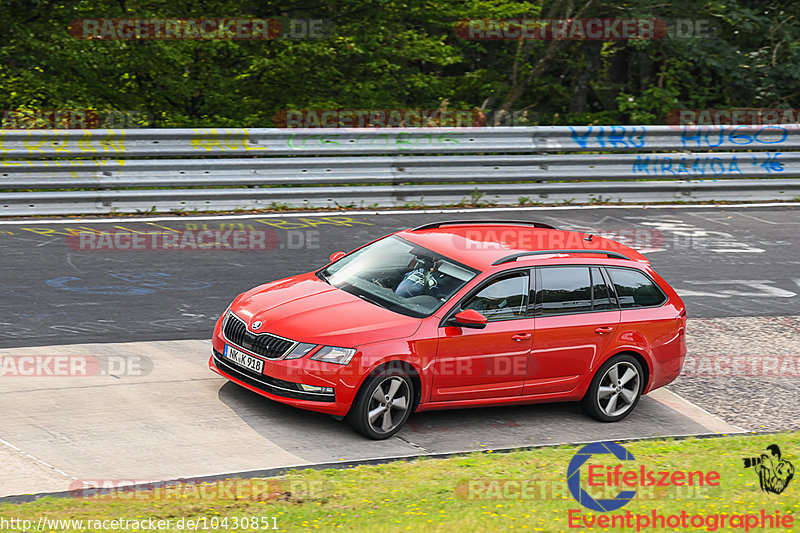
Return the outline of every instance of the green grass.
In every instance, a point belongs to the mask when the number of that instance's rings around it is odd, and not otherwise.
[[[582,516],[600,516],[579,505],[565,489],[564,481],[568,464],[579,447],[563,446],[499,454],[490,450],[444,459],[425,459],[345,469],[292,471],[278,480],[228,480],[229,493],[220,495],[220,484],[163,488],[152,492],[114,493],[92,498],[44,498],[27,504],[0,504],[0,518],[26,518],[36,523],[42,515],[58,519],[172,519],[205,517],[209,529],[212,517],[228,519],[228,530],[233,530],[233,517],[264,517],[271,527],[274,519],[279,531],[305,531],[326,530],[384,532],[416,531],[468,532],[497,531],[617,531],[600,527],[568,528],[568,510],[579,510]],[[742,458],[761,455],[768,444],[777,443],[787,459],[800,469],[800,432],[768,435],[749,435],[702,439],[643,441],[623,444],[636,458],[625,470],[645,465],[649,470],[718,471],[721,483],[717,487],[640,489],[640,497],[608,515],[658,511],[664,514],[686,512],[691,514],[779,512],[797,517],[800,510],[800,471],[781,495],[762,493],[755,472],[743,468]],[[606,458],[589,464],[615,465],[619,463]],[[518,488],[524,484],[529,489],[523,494]]]

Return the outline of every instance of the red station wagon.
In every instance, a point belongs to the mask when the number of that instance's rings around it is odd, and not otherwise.
[[[591,234],[558,230],[543,223],[516,221],[461,221],[435,223],[390,234],[348,253],[332,253],[331,263],[319,270],[267,283],[237,296],[215,325],[210,369],[234,382],[272,400],[346,419],[357,432],[377,440],[395,435],[413,411],[578,400],[589,414],[605,423],[619,420],[631,413],[642,394],[672,382],[680,373],[685,356],[685,305],[675,291],[651,268],[646,257],[629,247]]]

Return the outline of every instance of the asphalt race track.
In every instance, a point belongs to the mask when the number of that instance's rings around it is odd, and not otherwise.
[[[0,226],[0,253],[3,259],[3,276],[0,285],[0,348],[71,343],[190,339],[208,338],[214,321],[238,293],[261,283],[323,266],[333,250],[348,250],[393,231],[443,219],[467,219],[476,216],[464,213],[430,214],[397,214],[391,212],[369,215],[325,215],[289,214],[278,217],[216,218],[197,220],[179,217],[145,223],[130,219],[120,222],[38,223],[31,221]],[[642,246],[658,272],[685,297],[690,318],[795,315],[800,308],[800,248],[797,235],[800,230],[799,208],[718,208],[696,209],[588,209],[482,212],[480,218],[522,218],[546,222],[560,228],[622,235],[625,241]],[[247,251],[203,250],[145,251],[104,251],[72,249],[68,243],[69,234],[96,232],[127,231],[146,233],[204,229],[263,230],[278,240],[273,250]]]
[[[4,375],[0,399],[0,460],[5,466],[0,496],[65,490],[77,479],[170,479],[253,471],[300,465],[595,440],[797,428],[798,378],[782,362],[800,351],[800,217],[796,206],[734,207],[695,206],[672,208],[562,208],[466,212],[294,213],[250,216],[129,218],[112,221],[0,221],[0,253],[4,262],[0,284],[0,355],[87,356],[98,362],[101,370],[91,377],[29,377]],[[236,294],[261,283],[322,266],[333,251],[349,249],[396,230],[435,221],[470,218],[539,220],[558,227],[608,235],[642,250],[688,303],[690,358],[696,363],[706,356],[779,357],[776,374],[734,378],[694,373],[643,399],[633,414],[618,424],[601,424],[586,417],[576,405],[563,404],[415,414],[397,437],[378,443],[363,439],[332,418],[271,402],[227,382],[206,369],[212,324]],[[145,235],[171,233],[180,235],[197,230],[256,231],[271,249],[237,251],[208,249],[98,250],[101,235],[117,232]]]

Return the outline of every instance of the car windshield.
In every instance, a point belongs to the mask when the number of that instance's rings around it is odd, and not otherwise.
[[[390,236],[366,246],[344,257],[327,268],[319,271],[317,275],[339,289],[349,292],[374,304],[408,316],[421,317],[429,316],[478,273],[476,271],[432,251],[395,236]]]

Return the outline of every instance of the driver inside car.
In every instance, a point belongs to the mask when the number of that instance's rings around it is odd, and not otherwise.
[[[405,298],[409,298],[429,293],[430,290],[436,286],[437,280],[434,275],[434,271],[437,265],[433,259],[427,258],[419,257],[410,271],[406,273],[401,281],[395,289],[397,295]]]

